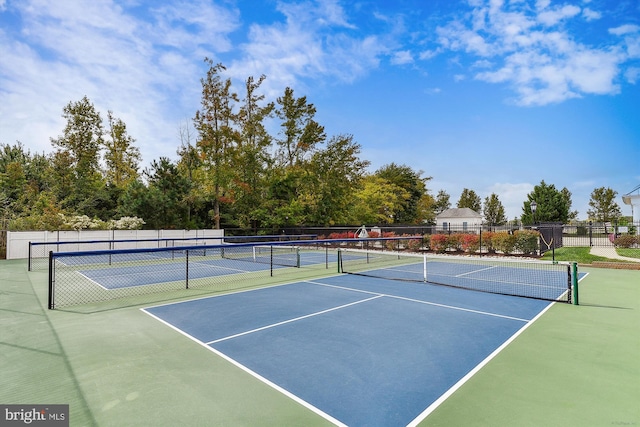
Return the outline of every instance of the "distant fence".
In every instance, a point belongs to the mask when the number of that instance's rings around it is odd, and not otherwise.
[[[207,238],[218,238],[224,236],[224,230],[204,229],[206,230],[105,230],[33,231],[7,232],[7,244],[6,259],[28,259],[30,242],[71,242],[94,241],[132,240],[147,241],[147,243],[137,247],[159,247],[153,243],[162,239]]]

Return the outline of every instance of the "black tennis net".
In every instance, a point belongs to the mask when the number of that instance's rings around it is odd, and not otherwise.
[[[442,285],[498,294],[511,295],[553,301],[572,302],[572,288],[577,285],[575,263],[550,262],[534,260],[506,260],[482,257],[434,256],[428,255],[346,249],[339,252],[340,271],[344,273],[363,275],[387,279],[420,282]]]

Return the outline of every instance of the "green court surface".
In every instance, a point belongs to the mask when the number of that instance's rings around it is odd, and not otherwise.
[[[100,303],[86,310],[47,310],[47,272],[27,272],[26,260],[0,261],[0,404],[70,404],[70,426],[314,426],[331,425],[328,421],[141,311],[149,302],[131,301],[124,307]],[[589,274],[580,284],[580,305],[556,304],[446,400],[419,425],[426,426],[640,426],[640,271],[580,268]],[[161,299],[174,298],[178,295],[164,295]]]

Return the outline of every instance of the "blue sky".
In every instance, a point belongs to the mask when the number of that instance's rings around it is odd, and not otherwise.
[[[449,193],[454,205],[465,187],[484,198],[496,192],[511,218],[521,215],[523,200],[541,180],[572,192],[573,208],[585,220],[591,191],[598,187],[610,187],[622,195],[640,184],[640,2],[636,0],[423,0],[301,1],[207,0],[175,1],[132,0],[0,0],[0,143],[11,144],[20,141],[33,152],[52,152],[49,140],[63,131],[62,107],[87,95],[104,117],[109,109],[126,123],[143,155],[143,167],[163,155],[176,160],[181,127],[189,124],[200,104],[200,79],[206,72],[204,56],[224,64],[239,93],[247,76],[267,75],[262,90],[273,101],[288,86],[317,107],[317,118],[329,135],[351,134],[362,147],[362,158],[371,161],[371,172],[388,163],[404,164],[432,178],[428,186],[434,196],[441,188]],[[619,199],[624,215],[630,215],[632,210]]]

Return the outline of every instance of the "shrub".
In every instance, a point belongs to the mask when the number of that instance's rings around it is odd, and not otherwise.
[[[447,244],[448,249],[456,251],[460,251],[462,248],[462,234],[452,234],[450,235],[449,235],[447,240],[448,246]]]
[[[519,250],[524,254],[532,254],[537,253],[539,241],[539,232],[532,230],[518,230],[514,232],[515,240],[515,249]]]
[[[515,249],[516,245],[516,236],[507,232],[496,232],[492,237],[492,242],[495,249],[507,255],[512,253]]]
[[[488,253],[494,253],[495,249],[493,245],[493,238],[495,234],[494,232],[484,232],[481,239],[482,241],[482,246],[486,248]]]
[[[442,234],[435,234],[430,236],[430,246],[431,250],[438,253],[445,253],[448,246],[448,235]]]
[[[463,251],[470,253],[475,253],[480,247],[480,239],[479,235],[475,234],[463,234],[460,238],[461,247]]]
[[[622,235],[616,238],[615,238],[613,244],[614,242],[615,247],[622,248],[630,248],[639,243],[639,239],[635,236],[629,235]]]

